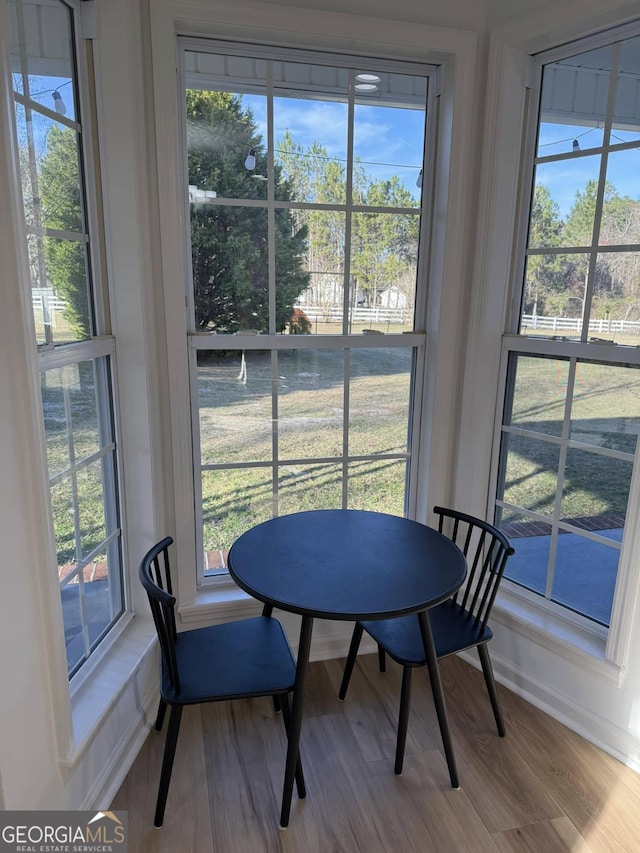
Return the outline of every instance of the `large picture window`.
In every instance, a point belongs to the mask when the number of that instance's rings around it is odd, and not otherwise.
[[[38,345],[41,376],[41,395],[58,574],[69,676],[78,671],[124,611],[113,384],[114,344],[108,332],[95,233],[95,176],[89,156],[91,129],[84,116],[89,114],[85,46],[75,27],[76,5],[58,0],[8,0],[12,70],[20,171],[33,315],[34,345]]]
[[[513,334],[505,337],[506,385],[498,483],[497,515],[517,548],[506,573],[514,583],[606,630],[610,622],[640,424],[640,135],[639,67],[640,37],[635,36],[578,52],[570,50],[539,58],[538,116],[535,140],[530,152],[533,175],[526,241],[522,246],[519,311],[513,313]]]
[[[427,220],[430,108],[430,67],[287,51],[279,52],[184,40],[182,46],[184,84],[185,200],[188,186],[190,259],[190,360],[196,508],[202,574],[224,572],[227,549],[242,531],[273,516],[305,509],[348,507],[410,514],[413,443],[417,391],[424,353],[424,290]]]

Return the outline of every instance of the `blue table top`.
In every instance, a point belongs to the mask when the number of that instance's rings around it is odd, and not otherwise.
[[[259,600],[288,611],[320,618],[353,620],[389,618],[415,612],[437,604],[451,596],[461,586],[466,574],[466,561],[460,549],[445,536],[423,524],[396,516],[361,510],[316,510],[282,516],[257,525],[240,536],[230,550],[228,561],[230,575],[242,589]]]

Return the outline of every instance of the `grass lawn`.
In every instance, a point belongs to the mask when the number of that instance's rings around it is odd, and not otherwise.
[[[596,451],[601,448],[634,454],[640,420],[640,369],[582,363],[577,365],[571,411],[570,439],[584,443],[587,448],[568,448],[564,472],[565,477],[562,498],[562,517],[566,519],[595,516],[608,512],[625,513],[633,461],[613,458]],[[569,367],[566,361],[519,356],[511,424],[542,434],[541,438],[510,436],[504,500],[518,506],[548,515],[553,511],[560,460],[560,447],[545,437],[560,437],[562,432]]]
[[[348,402],[344,395],[345,362],[343,350],[281,350],[274,366],[267,352],[247,352],[247,382],[240,381],[240,352],[228,353],[224,358],[202,352],[198,372],[199,412],[202,463],[219,467],[202,472],[204,550],[226,550],[243,530],[274,515],[306,509],[339,507],[343,504],[343,473],[347,471],[346,506],[403,514],[407,462],[394,456],[406,453],[412,348],[351,349],[350,353]],[[640,421],[640,370],[580,363],[577,370],[571,410],[571,438],[585,444],[587,449],[569,448],[566,461],[561,517],[568,519],[625,511],[633,462],[604,456],[594,451],[604,448],[634,454]],[[520,356],[513,406],[513,425],[542,434],[538,437],[510,436],[504,500],[517,506],[547,515],[553,511],[560,458],[559,447],[544,438],[561,436],[569,365],[564,361]],[[80,518],[75,520],[69,480],[63,480],[51,491],[60,565],[75,560],[76,523],[85,555],[105,536],[100,463],[92,463],[78,480]],[[49,466],[52,476],[69,466],[69,441],[60,374],[49,370],[43,392]],[[97,450],[98,435],[93,385],[84,381],[74,385],[72,434],[76,461]],[[345,416],[348,420],[348,455],[345,463]],[[324,333],[340,333],[338,325],[321,327]],[[270,463],[277,446],[278,466]],[[378,331],[399,332],[403,327],[385,328]]]
[[[343,350],[280,350],[275,371],[268,353],[247,353],[247,383],[239,381],[240,353],[230,353],[224,358],[203,354],[199,367],[199,401],[202,462],[219,465],[250,462],[252,467],[202,471],[204,550],[227,549],[243,530],[274,515],[303,510],[342,507],[343,467],[347,468],[347,506],[403,514],[406,460],[389,458],[393,454],[407,454],[411,348],[351,350],[348,414],[349,422],[349,448],[346,464],[343,452],[345,417],[344,381],[345,365]],[[277,446],[278,466],[270,465]],[[353,459],[361,454],[376,457],[368,460]],[[274,384],[277,389],[276,403],[271,400]]]

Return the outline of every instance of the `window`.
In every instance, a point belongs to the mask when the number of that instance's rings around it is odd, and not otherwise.
[[[286,51],[275,52],[183,39],[185,162],[185,201],[189,206],[190,327],[189,336],[196,514],[202,575],[224,573],[227,549],[242,531],[273,516],[308,509],[343,507],[382,510],[400,515],[411,512],[412,471],[424,345],[424,292],[416,286],[425,276],[429,148],[431,67]]]
[[[30,271],[34,340],[39,350],[42,410],[49,475],[49,484],[69,677],[76,673],[124,611],[118,483],[113,394],[114,342],[107,334],[107,313],[101,281],[100,257],[96,241],[95,176],[90,157],[91,151],[88,94],[81,85],[86,85],[87,48],[76,32],[76,5],[58,0],[9,0],[8,7],[11,32],[11,60],[26,239],[26,254]]]
[[[607,629],[610,621],[640,423],[640,111],[638,66],[639,36],[612,41],[579,52],[570,48],[537,58],[539,81],[533,103],[537,110],[536,137],[529,154],[533,169],[531,198],[521,251],[520,281],[512,326],[515,334],[505,336],[506,390],[502,426],[496,514],[517,549],[506,572],[511,581],[549,602],[551,607]]]

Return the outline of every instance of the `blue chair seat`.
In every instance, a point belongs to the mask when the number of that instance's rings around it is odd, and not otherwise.
[[[488,641],[492,636],[492,632],[488,625],[484,626],[475,618],[451,599],[428,611],[432,629],[437,657],[441,658]],[[413,616],[386,620],[362,622],[362,626],[373,639],[379,644],[392,659],[403,665],[417,667],[427,665],[417,617]]]
[[[162,669],[162,696],[168,704],[178,703],[183,705],[214,701],[276,695],[289,692],[295,681],[295,661],[289,647],[280,622],[273,617],[259,616],[258,617],[201,628],[177,634],[175,646],[176,660],[180,678],[180,693],[176,692],[166,665]]]

